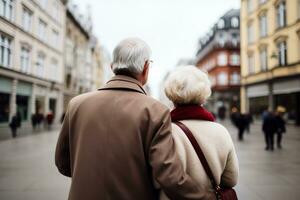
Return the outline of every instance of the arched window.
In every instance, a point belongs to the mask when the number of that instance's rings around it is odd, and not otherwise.
[[[235,28],[237,28],[239,25],[239,19],[237,17],[233,17],[232,19],[231,17],[231,26]]]
[[[225,27],[225,23],[224,19],[220,19],[217,24],[217,26],[219,29],[223,29]]]

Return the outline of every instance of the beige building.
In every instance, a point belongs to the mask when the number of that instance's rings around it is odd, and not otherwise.
[[[54,113],[56,121],[62,113],[63,93],[63,86],[64,62],[63,58],[65,27],[65,7],[61,1],[57,0],[2,0],[0,3],[0,126],[6,126],[10,118],[17,112],[21,114],[23,121],[30,122],[31,115],[37,112],[41,114],[45,115],[51,111]]]
[[[263,110],[270,109],[275,110],[278,105],[284,106],[287,110],[287,117],[291,120],[295,120],[299,125],[300,121],[300,42],[300,0],[241,0],[241,55],[242,59],[241,68],[242,79],[241,98],[241,110],[244,112],[250,112],[256,114],[261,114]]]
[[[102,68],[101,52],[97,38],[92,34],[92,22],[90,17],[81,15],[78,10],[77,6],[71,2],[67,3],[66,18],[66,28],[65,51],[65,64],[64,99],[64,110],[66,110],[69,101],[75,96],[79,94],[95,90],[101,86],[103,77]]]

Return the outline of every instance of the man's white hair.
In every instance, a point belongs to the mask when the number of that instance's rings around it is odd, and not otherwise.
[[[194,66],[189,65],[187,66],[181,66],[174,70],[168,77],[165,83],[165,91],[166,95],[175,105],[194,104],[200,105],[204,103],[208,98],[211,94],[211,84],[207,73],[206,73]]]
[[[133,75],[138,75],[142,73],[144,69],[145,62],[150,59],[151,53],[150,47],[149,47],[147,43],[142,40],[138,38],[129,38],[122,40],[115,48],[113,52],[113,58],[112,69],[115,74],[119,74],[117,73],[120,72],[124,71],[132,74]]]

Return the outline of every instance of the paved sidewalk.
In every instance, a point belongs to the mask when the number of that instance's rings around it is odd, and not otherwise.
[[[225,122],[235,142],[240,163],[240,181],[236,188],[240,200],[299,200],[300,192],[300,157],[298,153],[300,150],[300,129],[292,126],[288,126],[288,132],[283,139],[283,149],[272,152],[268,152],[264,151],[264,143],[259,124],[252,126],[251,134],[245,134],[245,142],[236,142],[236,130],[227,122]],[[0,141],[0,200],[66,200],[68,193],[70,182],[71,180],[59,174],[54,164],[54,152],[58,131],[51,131],[8,140]]]

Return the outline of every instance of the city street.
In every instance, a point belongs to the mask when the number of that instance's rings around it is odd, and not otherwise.
[[[226,125],[229,129],[235,142],[240,163],[240,180],[236,189],[238,193],[239,199],[246,200],[283,200],[281,199],[295,200],[299,199],[300,191],[300,157],[298,153],[300,150],[300,138],[299,129],[291,125],[288,126],[288,133],[284,135],[283,148],[282,150],[275,149],[275,152],[268,152],[264,150],[264,145],[263,136],[260,130],[260,124],[257,123],[251,127],[251,133],[245,135],[245,142],[236,142],[236,130],[226,121]],[[67,199],[69,185],[71,180],[59,174],[54,164],[54,152],[58,131],[51,131],[8,140],[0,141],[0,155],[1,159],[0,168],[0,200],[63,200]]]

